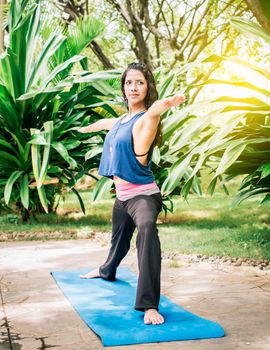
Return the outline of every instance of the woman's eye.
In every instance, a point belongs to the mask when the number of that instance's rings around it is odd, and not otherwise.
[[[144,82],[142,81],[138,81],[134,83],[137,85],[144,85]],[[130,81],[126,81],[125,83],[126,85],[130,85],[133,83]]]

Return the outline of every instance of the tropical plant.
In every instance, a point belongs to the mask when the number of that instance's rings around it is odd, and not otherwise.
[[[117,71],[94,73],[80,70],[71,75],[71,68],[76,64],[80,63],[83,69],[87,68],[87,63],[84,57],[79,55],[80,51],[94,38],[105,30],[101,23],[89,17],[80,20],[77,27],[73,27],[72,33],[66,36],[53,31],[43,43],[41,39],[41,10],[40,1],[12,0],[8,19],[9,39],[9,46],[0,57],[0,188],[4,190],[5,205],[16,204],[27,220],[30,210],[52,210],[55,194],[68,186],[77,194],[83,210],[83,203],[74,185],[81,177],[97,164],[102,142],[102,134],[95,135],[79,135],[75,132],[78,127],[98,118],[115,116],[116,112],[105,101],[115,94],[107,80],[119,76]],[[87,149],[88,153],[85,163],[84,155]]]
[[[235,199],[234,203],[236,204],[249,197],[264,194],[263,202],[270,200],[270,107],[269,102],[270,92],[258,84],[245,81],[229,81],[214,79],[210,79],[202,84],[227,84],[248,89],[253,92],[253,97],[239,98],[228,96],[222,96],[214,100],[192,104],[173,116],[171,120],[173,134],[168,144],[168,155],[178,158],[171,167],[167,177],[162,186],[163,193],[170,194],[179,184],[189,168],[190,173],[181,189],[181,193],[184,197],[188,196],[192,186],[198,182],[198,176],[205,167],[210,168],[213,174],[208,190],[212,194],[219,178],[226,192],[225,182],[237,176],[245,175],[240,188],[240,192]],[[204,60],[204,62],[230,61],[243,66],[260,75],[270,84],[270,75],[268,70],[249,63],[237,57],[225,57],[213,55]],[[235,27],[249,34],[259,36],[269,43],[270,37],[260,26],[247,20],[235,18],[231,21]],[[207,104],[211,112],[202,114],[198,117],[198,110]],[[214,121],[223,120],[221,126]],[[192,115],[191,111],[195,111],[195,119]],[[177,130],[176,124],[183,127]],[[227,175],[224,181],[222,175]]]

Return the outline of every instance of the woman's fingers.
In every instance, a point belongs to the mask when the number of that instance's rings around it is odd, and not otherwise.
[[[83,128],[78,129],[78,132],[82,133],[86,133],[89,132],[89,127],[87,126],[85,127],[81,127]]]
[[[171,108],[179,105],[185,101],[185,99],[184,95],[179,93],[179,94],[169,97],[159,100],[155,101],[152,106],[148,109],[148,114],[150,114],[151,116],[152,110],[154,115],[159,115],[165,112]]]
[[[163,101],[163,103],[166,109],[177,106],[184,102],[185,102],[185,98],[183,94],[178,94],[171,97],[165,98]]]
[[[175,95],[171,97],[171,101],[170,102],[172,107],[177,106],[182,103],[185,102],[185,96],[182,94],[178,94],[176,95]]]

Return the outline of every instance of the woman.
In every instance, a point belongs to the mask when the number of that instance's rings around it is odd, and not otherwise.
[[[164,318],[158,311],[160,291],[161,253],[156,221],[162,206],[162,197],[151,170],[151,160],[153,148],[159,137],[160,123],[160,114],[185,101],[183,95],[176,95],[159,101],[153,75],[143,63],[130,63],[123,74],[121,81],[123,94],[128,106],[128,113],[118,118],[101,120],[78,130],[83,133],[104,130],[110,130],[105,139],[99,170],[99,175],[110,177],[115,182],[116,196],[112,217],[112,235],[111,246],[108,257],[105,263],[97,269],[79,277],[84,278],[94,278],[99,277],[111,281],[115,280],[116,269],[129,250],[133,232],[137,227],[138,233],[136,243],[138,259],[139,272],[135,308],[144,312],[144,324],[160,324],[164,322]]]

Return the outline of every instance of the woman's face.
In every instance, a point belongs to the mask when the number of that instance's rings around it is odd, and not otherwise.
[[[141,71],[133,69],[130,69],[127,73],[125,80],[124,89],[125,95],[128,101],[129,106],[144,103],[145,98],[147,94],[147,89],[148,89],[146,80],[143,73]]]

